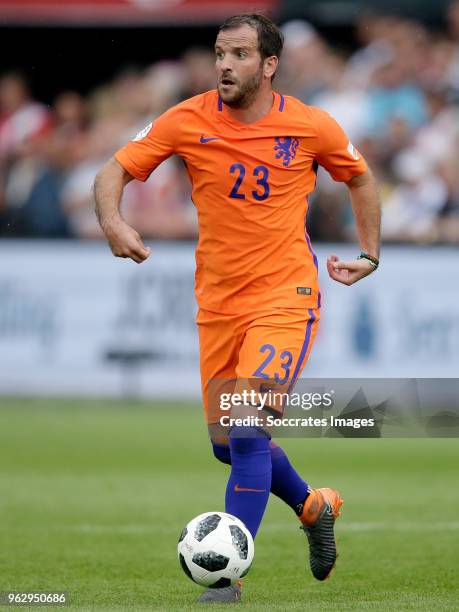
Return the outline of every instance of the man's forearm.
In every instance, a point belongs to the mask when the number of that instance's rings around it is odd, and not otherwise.
[[[357,229],[357,233],[361,250],[379,259],[380,239],[381,208],[374,178],[370,171],[364,174],[353,178],[347,184],[349,189],[353,211]]]
[[[111,159],[102,169],[96,177],[94,185],[95,209],[98,220],[103,230],[111,223],[121,219],[120,209],[120,205],[124,187],[132,178],[120,165],[115,159]]]
[[[116,257],[129,258],[138,263],[147,259],[151,250],[144,245],[138,232],[123,220],[120,213],[121,198],[125,185],[133,179],[113,157],[97,175],[94,185],[94,192],[96,205],[95,209],[99,222],[113,253]]]

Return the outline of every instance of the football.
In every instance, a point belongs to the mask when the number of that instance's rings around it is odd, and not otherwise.
[[[187,524],[181,533],[178,544],[178,556],[181,567],[190,579],[202,586],[217,588],[229,586],[248,573],[254,557],[254,544],[251,534],[243,523],[238,518],[223,512],[207,512],[196,517]]]

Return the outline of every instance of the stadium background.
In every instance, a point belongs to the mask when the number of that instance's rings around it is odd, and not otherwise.
[[[175,535],[192,515],[222,505],[223,467],[213,464],[200,414],[193,284],[195,217],[185,176],[177,160],[166,161],[145,185],[129,185],[123,205],[124,215],[154,247],[151,258],[141,266],[110,257],[94,218],[91,188],[94,175],[111,153],[171,104],[214,86],[211,50],[217,25],[224,17],[244,9],[267,9],[285,28],[286,46],[275,88],[331,111],[369,160],[380,184],[384,215],[382,262],[379,272],[351,289],[328,282],[323,261],[333,251],[346,258],[357,253],[347,191],[321,174],[308,223],[318,253],[325,299],[320,333],[305,375],[336,377],[456,377],[459,370],[458,256],[459,232],[459,2],[442,1],[286,1],[125,0],[75,1],[0,0],[0,258],[0,521],[4,545],[0,552],[0,589],[68,589],[76,606],[100,609],[183,608],[197,594],[179,573],[174,556]],[[456,440],[364,440],[286,440],[291,456],[314,485],[340,486],[349,501],[341,532],[342,562],[335,579],[322,590],[303,578],[303,555],[287,510],[272,500],[259,539],[249,601],[280,609],[302,607],[306,596],[312,609],[324,609],[330,599],[341,609],[389,609],[388,599],[399,609],[453,609],[456,585],[452,569],[457,566],[457,493],[450,481],[457,477],[458,456]],[[278,550],[290,551],[286,560]]]

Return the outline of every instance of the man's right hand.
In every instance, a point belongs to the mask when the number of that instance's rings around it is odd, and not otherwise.
[[[128,258],[140,264],[150,256],[150,249],[144,245],[138,232],[126,223],[120,215],[119,210],[122,195],[124,188],[133,178],[115,158],[111,158],[97,174],[94,185],[95,211],[101,227],[105,235],[113,254],[117,257]]]
[[[130,258],[135,262],[140,264],[148,258],[151,252],[150,248],[145,246],[138,232],[121,219],[102,224],[103,230],[109,244],[111,250],[115,257]]]

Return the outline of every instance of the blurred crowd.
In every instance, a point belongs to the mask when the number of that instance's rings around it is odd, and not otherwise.
[[[383,211],[383,238],[386,242],[459,243],[459,0],[449,5],[445,31],[431,31],[419,22],[398,17],[364,15],[355,27],[359,48],[351,54],[326,41],[310,23],[299,20],[284,24],[285,47],[274,89],[329,111],[341,124],[353,142],[366,157],[379,182]],[[50,107],[32,98],[26,78],[17,72],[0,75],[0,234],[4,236],[69,237],[95,239],[102,236],[95,217],[91,187],[96,173],[116,149],[134,137],[148,123],[176,102],[215,87],[214,56],[210,49],[191,48],[177,61],[163,61],[146,68],[129,68],[85,97],[74,91],[61,92]],[[146,184],[135,181],[127,186],[122,206],[124,218],[147,238],[194,238],[197,232],[196,217],[185,167],[174,157],[161,164]],[[347,190],[321,171],[310,211],[310,233],[315,239],[331,241],[354,240],[354,227]]]

